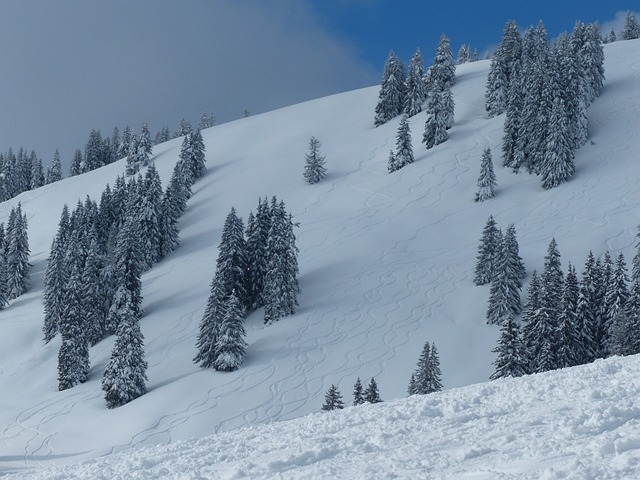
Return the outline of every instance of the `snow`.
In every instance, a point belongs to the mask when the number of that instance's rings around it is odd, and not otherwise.
[[[379,478],[568,479],[640,478],[640,356],[625,358],[612,358],[589,365],[515,379],[505,379],[427,395],[419,395],[374,405],[366,405],[325,413],[315,413],[298,419],[238,429],[203,438],[177,442],[164,446],[135,449],[101,458],[5,477],[55,480],[97,478],[112,479],[198,479],[345,478],[360,479]]]
[[[399,118],[379,127],[372,127],[378,88],[353,91],[220,125],[204,131],[208,172],[198,183],[180,224],[182,246],[142,277],[148,393],[123,407],[107,410],[99,383],[115,339],[109,338],[92,348],[89,382],[63,392],[57,391],[57,355],[60,338],[42,346],[42,276],[63,203],[73,205],[88,194],[95,199],[125,168],[124,161],[20,195],[0,205],[0,222],[20,200],[29,220],[33,287],[0,314],[0,473],[22,471],[26,478],[179,478],[344,477],[593,478],[638,478],[637,359],[614,359],[578,369],[455,389],[489,379],[499,327],[484,323],[489,286],[473,286],[476,249],[486,220],[492,214],[502,229],[514,222],[527,271],[540,270],[551,237],[557,240],[564,268],[570,260],[580,271],[589,250],[633,255],[640,202],[636,166],[640,142],[639,40],[605,45],[607,79],[603,93],[589,109],[591,141],[576,153],[576,176],[558,188],[543,192],[538,177],[512,174],[496,162],[496,197],[480,204],[473,202],[483,148],[499,153],[503,117],[488,119],[483,108],[488,61],[459,66],[454,91],[456,121],[448,141],[428,151],[419,142],[426,118],[424,112],[410,119],[416,162],[391,175],[387,173],[388,152],[394,146]],[[298,313],[264,327],[261,310],[247,318],[247,359],[241,369],[227,374],[194,366],[196,332],[209,293],[223,221],[232,206],[245,218],[264,195],[282,198],[297,223],[301,293]],[[329,385],[335,384],[348,397],[358,376],[366,384],[374,376],[385,404],[284,422],[319,411]],[[402,399],[424,342],[437,344],[446,392],[422,398]],[[310,136],[322,141],[328,175],[316,185],[305,184],[302,174]],[[165,188],[180,151],[181,138],[154,147],[155,162]]]

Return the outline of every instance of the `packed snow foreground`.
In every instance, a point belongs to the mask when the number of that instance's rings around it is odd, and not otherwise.
[[[366,405],[330,412],[312,414],[299,419],[239,429],[204,438],[178,442],[165,446],[136,449],[75,464],[53,467],[43,471],[10,475],[6,479],[28,478],[36,480],[174,478],[186,479],[267,478],[412,478],[463,478],[486,479],[516,478],[581,479],[640,478],[640,356],[616,357],[583,366],[514,379],[507,379],[426,395],[418,395],[374,405]]]

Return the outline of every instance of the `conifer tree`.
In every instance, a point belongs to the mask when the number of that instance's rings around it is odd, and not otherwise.
[[[557,354],[557,368],[563,368],[578,365],[580,361],[580,332],[578,322],[577,311],[579,299],[579,286],[575,268],[569,264],[563,290],[561,312],[558,322],[559,330],[559,350]]]
[[[598,332],[599,306],[597,302],[596,293],[599,273],[595,259],[592,252],[589,252],[580,283],[578,298],[576,309],[576,319],[579,336],[578,349],[576,353],[576,360],[578,364],[590,363],[596,359],[599,350],[598,339]]]
[[[161,205],[160,230],[160,235],[159,258],[163,258],[178,247],[180,242],[177,224],[180,217],[186,208],[186,198],[184,190],[184,186],[180,177],[176,176],[174,172],[163,196]]]
[[[45,183],[48,184],[56,182],[62,179],[62,175],[60,155],[58,149],[56,149],[51,166],[50,167],[47,172],[47,178],[45,179]]]
[[[422,141],[427,149],[431,148],[442,143],[448,139],[448,135],[447,130],[448,126],[449,112],[445,110],[445,103],[444,92],[439,83],[435,83],[433,88],[428,95],[427,104],[427,118]]]
[[[365,402],[372,403],[370,404],[378,403],[382,402],[379,392],[377,384],[372,376],[372,379],[363,393]]]
[[[357,406],[365,403],[364,393],[362,384],[360,378],[358,377],[356,382],[354,386],[353,397],[353,406]]]
[[[27,231],[27,216],[22,214],[20,202],[15,209],[15,223],[7,232],[8,247],[7,250],[7,279],[8,295],[9,299],[13,299],[23,294],[28,290],[31,264],[29,262],[29,256],[30,252]]]
[[[409,383],[407,391],[408,395],[414,395],[418,393],[417,390],[417,383],[414,372],[413,374],[412,372]]]
[[[264,281],[267,270],[267,242],[269,233],[271,226],[271,216],[269,210],[268,200],[265,197],[264,201],[259,199],[258,205],[255,217],[250,216],[247,223],[246,236],[246,240],[248,256],[247,285],[249,289],[249,307],[254,309],[264,306]]]
[[[455,82],[455,69],[456,69],[449,38],[443,33],[440,38],[433,64],[430,70],[430,82],[427,86],[427,90],[431,91],[435,83],[439,84],[441,89],[451,88]]]
[[[64,313],[60,320],[59,326],[62,341],[58,356],[58,390],[65,390],[86,381],[89,373],[89,350],[85,319],[83,313],[82,282],[83,265],[78,252],[78,244],[77,239],[73,237],[69,250],[69,257],[70,269],[69,278],[65,289],[66,293]]]
[[[435,344],[430,345],[427,341],[423,347],[421,354],[419,358],[415,372],[412,375],[409,387],[410,394],[427,394],[442,390],[440,363],[438,353]]]
[[[387,164],[387,168],[389,173],[393,173],[399,169],[394,152],[390,149],[389,158]]]
[[[622,40],[628,40],[640,38],[640,25],[637,20],[634,13],[630,11],[628,11],[625,19],[625,23],[622,32]]]
[[[623,254],[621,252],[617,258],[615,267],[606,287],[605,300],[605,311],[603,316],[604,324],[604,330],[606,334],[608,346],[606,345],[607,354],[613,354],[612,348],[612,343],[617,343],[611,339],[614,328],[618,328],[618,332],[627,328],[620,325],[614,326],[614,319],[619,323],[629,321],[625,314],[626,310],[626,304],[629,297],[628,285],[628,280],[626,272],[626,265]]]
[[[69,215],[67,206],[65,203],[61,216],[57,233],[52,242],[50,253],[44,275],[44,292],[43,296],[44,306],[44,320],[43,331],[45,344],[52,340],[59,331],[59,323],[65,307],[65,290],[68,278],[68,273],[65,261],[69,231]],[[2,258],[5,256],[3,251]]]
[[[239,313],[243,317],[248,301],[246,285],[247,255],[242,220],[237,216],[233,206],[226,218],[220,243],[215,275],[212,281],[210,294],[200,326],[196,345],[197,351],[194,361],[204,368],[215,367],[219,355],[218,344],[225,321],[225,315],[231,297],[235,296],[240,306]],[[232,317],[238,317],[238,312],[232,312]]]
[[[216,357],[212,367],[219,371],[234,371],[243,363],[247,345],[244,339],[247,336],[244,328],[244,308],[240,303],[238,298],[234,290],[226,300],[224,307],[224,313],[215,345]]]
[[[485,98],[486,100],[485,107],[491,118],[504,112],[507,107],[507,101],[509,86],[513,79],[515,63],[520,61],[521,49],[521,40],[519,31],[514,21],[508,21],[504,28],[502,39],[493,56],[487,80]]]
[[[103,261],[97,237],[94,229],[90,236],[90,245],[82,274],[81,285],[81,311],[84,318],[85,332],[89,345],[93,346],[103,339],[106,333],[106,312],[104,306],[104,291],[105,285],[101,276],[101,271],[103,267]]]
[[[309,144],[309,153],[305,155],[304,179],[309,184],[313,184],[317,183],[326,175],[325,156],[320,155],[320,150],[321,142],[314,137],[311,137]]]
[[[542,188],[547,189],[556,187],[565,182],[575,173],[574,156],[573,148],[570,142],[571,138],[571,133],[567,122],[564,102],[561,98],[557,98],[553,101],[553,105],[549,122],[549,134],[547,135],[545,152],[543,160],[540,166],[540,172],[542,179]]]
[[[393,154],[393,169],[392,171],[391,159],[389,165],[389,172],[397,170],[409,164],[413,163],[414,157],[412,145],[412,141],[408,119],[409,118],[404,114],[400,122],[396,140],[396,151],[394,156]]]
[[[409,117],[416,115],[422,111],[422,106],[427,97],[426,86],[424,80],[425,70],[423,61],[419,47],[414,54],[410,62],[406,84],[406,90],[407,90],[404,109],[404,113]]]
[[[520,329],[514,318],[513,314],[509,314],[506,319],[502,324],[500,337],[497,346],[491,351],[498,354],[497,358],[493,363],[496,369],[494,373],[489,377],[492,380],[505,377],[519,377],[527,374],[527,357],[524,345],[520,335]]]
[[[507,92],[506,107],[506,113],[504,123],[504,133],[502,139],[502,148],[503,166],[513,168],[517,172],[521,162],[519,158],[521,153],[519,149],[519,139],[521,124],[521,116],[524,100],[524,78],[521,72],[520,63],[516,63],[512,72]]]
[[[113,350],[102,379],[102,386],[108,408],[114,408],[125,404],[145,394],[147,390],[146,385],[147,377],[146,372],[148,365],[145,359],[144,350],[144,338],[139,325],[139,307],[134,304],[134,297],[127,296],[120,313],[120,320],[116,333],[116,339]]]
[[[535,269],[531,277],[527,293],[527,299],[522,320],[523,321],[522,336],[524,346],[527,358],[525,366],[527,374],[533,373],[534,360],[533,355],[535,348],[535,328],[538,313],[541,307],[541,287],[540,278]]]
[[[76,149],[74,153],[70,167],[70,176],[74,176],[83,173],[84,165],[83,156],[81,150]]]
[[[297,278],[298,271],[297,258],[298,249],[295,244],[295,238],[291,216],[286,214],[284,202],[277,203],[274,196],[271,207],[271,227],[269,231],[267,242],[267,267],[263,287],[265,307],[264,322],[269,323],[276,321],[283,317],[294,314],[297,304],[297,296],[299,289]]]
[[[402,63],[395,55],[393,51],[391,51],[385,63],[382,81],[375,112],[374,126],[379,126],[389,121],[389,120],[402,113],[405,105],[406,89],[404,67]]]
[[[480,175],[477,182],[478,190],[475,197],[475,202],[483,202],[486,200],[495,196],[494,188],[497,184],[495,173],[494,174],[491,152],[490,148],[487,147],[483,152],[483,153],[480,171]]]
[[[493,277],[494,266],[495,258],[500,247],[499,238],[499,231],[492,214],[488,219],[483,230],[483,234],[478,247],[478,251],[474,281],[475,285],[483,285],[489,283]]]
[[[329,411],[339,409],[343,409],[344,405],[341,394],[336,386],[332,384],[331,386],[325,395],[325,402],[322,407],[322,411]]]
[[[148,168],[146,172],[144,181],[141,187],[141,192],[140,203],[137,207],[137,228],[140,242],[141,264],[143,271],[148,270],[161,259],[162,232],[161,228],[162,214],[162,189],[160,177],[153,163]]]

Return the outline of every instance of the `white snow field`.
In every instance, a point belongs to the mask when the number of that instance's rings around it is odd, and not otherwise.
[[[97,459],[9,476],[13,480],[22,478],[50,480],[97,479],[273,479],[372,479],[395,478],[418,479],[494,479],[517,478],[546,479],[640,479],[640,356],[626,358],[612,358],[589,365],[516,379],[504,379],[423,396],[419,395],[375,405],[365,405],[334,412],[316,413],[298,419],[232,430],[203,438],[177,442],[164,446],[135,449]]]
[[[380,127],[372,127],[378,87],[331,96],[204,130],[209,173],[195,185],[188,209],[180,223],[182,243],[179,249],[143,276],[144,316],[141,321],[149,367],[148,394],[114,411],[106,408],[100,382],[114,342],[111,337],[91,349],[91,376],[86,383],[63,392],[57,391],[57,356],[60,338],[42,346],[42,274],[64,202],[72,206],[87,194],[98,200],[103,188],[124,170],[124,161],[29,192],[0,205],[0,222],[19,200],[28,216],[33,268],[31,289],[0,314],[0,474],[21,471],[34,478],[111,478],[174,477],[178,478],[346,476],[377,478],[386,476],[496,478],[500,476],[634,478],[640,434],[636,421],[638,359],[613,360],[588,367],[521,380],[480,385],[427,398],[415,398],[287,423],[278,422],[318,412],[330,385],[336,384],[348,401],[357,376],[365,383],[374,375],[384,400],[403,397],[425,340],[437,343],[446,390],[488,380],[499,327],[484,324],[488,288],[472,285],[476,251],[483,226],[491,213],[503,229],[514,221],[526,268],[541,270],[548,243],[555,236],[565,269],[569,260],[580,270],[590,249],[598,256],[609,250],[633,257],[640,214],[638,151],[640,147],[640,40],[605,45],[606,86],[589,111],[591,141],[577,152],[575,177],[557,189],[542,191],[538,177],[511,173],[499,165],[503,117],[488,119],[483,108],[488,61],[459,66],[454,90],[456,120],[448,141],[427,152],[421,144],[425,113],[411,119],[416,162],[391,175],[386,172],[389,150],[394,148],[398,119]],[[244,219],[264,195],[282,198],[297,222],[301,295],[297,314],[265,327],[259,310],[246,319],[248,353],[245,364],[233,374],[204,370],[192,363],[198,326],[209,292],[222,225],[232,205]],[[478,205],[473,202],[482,149],[492,147],[498,182],[497,197]],[[310,136],[322,140],[329,176],[311,187],[301,177]],[[154,147],[156,165],[165,184],[178,158],[181,138]],[[100,472],[97,459],[54,475],[52,466],[124,452]],[[154,453],[134,447],[170,444]],[[234,430],[263,423],[264,429]],[[189,440],[216,434],[211,440]]]

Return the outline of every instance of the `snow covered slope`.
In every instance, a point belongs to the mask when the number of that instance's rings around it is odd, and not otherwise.
[[[521,252],[528,270],[541,269],[548,242],[555,236],[564,260],[582,266],[590,248],[598,255],[609,249],[632,257],[640,202],[637,160],[640,143],[639,40],[605,45],[607,81],[601,97],[589,109],[592,141],[576,153],[577,173],[568,184],[543,192],[536,177],[496,168],[499,185],[496,198],[479,205],[472,202],[483,148],[492,147],[497,165],[503,118],[486,119],[483,104],[488,61],[459,66],[455,88],[456,123],[447,142],[427,152],[420,143],[426,114],[411,118],[416,162],[391,176],[385,171],[389,150],[394,147],[398,120],[374,129],[372,125],[377,87],[324,98],[215,127],[204,132],[209,172],[197,185],[181,225],[182,246],[142,278],[145,316],[141,321],[149,364],[149,394],[121,408],[107,411],[99,385],[114,339],[107,339],[91,349],[91,373],[89,382],[64,392],[57,392],[57,339],[42,347],[42,274],[62,206],[88,194],[94,198],[125,169],[122,162],[33,191],[0,205],[0,222],[19,200],[29,217],[34,286],[0,315],[0,471],[43,466],[118,452],[137,446],[173,442],[254,424],[294,418],[319,410],[325,390],[333,383],[348,395],[358,375],[365,382],[374,375],[385,400],[403,396],[424,341],[436,342],[440,353],[445,389],[485,381],[491,373],[497,328],[485,325],[484,313],[489,288],[472,286],[477,242],[487,217],[492,213],[501,227],[516,224]],[[223,221],[232,205],[244,218],[263,195],[281,197],[298,223],[301,296],[298,314],[264,328],[260,311],[247,318],[249,350],[245,365],[235,373],[219,373],[192,365],[197,328],[208,295]],[[301,171],[310,136],[321,139],[329,173],[321,184],[305,185]],[[166,185],[179,153],[180,139],[155,147],[156,165]]]
[[[640,479],[640,356],[626,358],[614,358],[584,366],[517,379],[506,379],[423,396],[415,396],[386,403],[348,408],[343,411],[313,414],[299,419],[233,430],[201,439],[177,442],[167,446],[137,449],[72,465],[31,472],[11,478],[62,480],[103,478],[108,479],[270,479],[274,478],[293,479],[467,478],[492,480],[508,478],[555,479]]]

